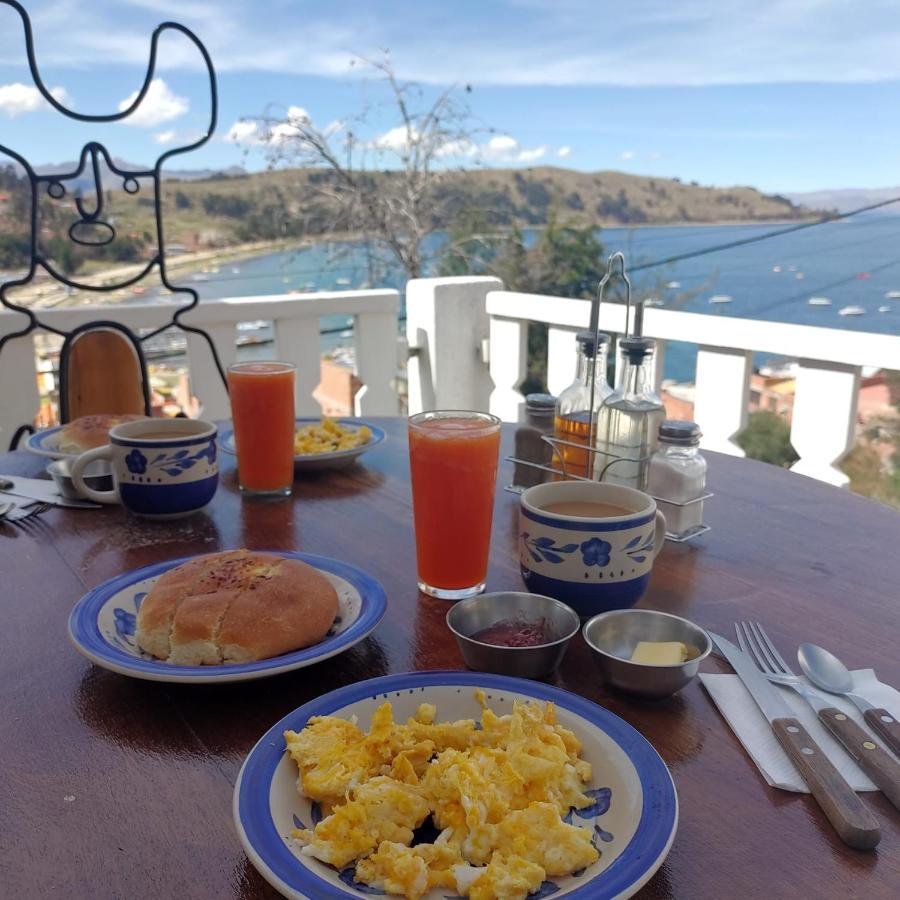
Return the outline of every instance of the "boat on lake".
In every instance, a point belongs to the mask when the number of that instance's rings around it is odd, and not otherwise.
[[[644,307],[659,307],[664,305],[664,301],[660,299],[656,298],[649,298],[644,301]]]
[[[892,290],[885,293],[885,298],[895,300],[900,299],[900,291]]]
[[[707,300],[711,304],[727,304],[733,302],[733,298],[729,295],[720,294],[722,295],[714,295]]]
[[[681,287],[681,283],[678,281],[671,281],[667,283],[666,287],[670,289],[677,289]]]
[[[854,306],[852,305],[844,307],[839,310],[839,315],[844,316],[860,316],[865,314],[865,309],[859,306]]]
[[[878,307],[878,312],[881,313],[886,313],[891,311],[892,309],[893,308],[887,305],[883,305]]]
[[[808,299],[807,304],[811,306],[820,307],[827,307],[832,305],[832,300],[826,297],[815,296]]]

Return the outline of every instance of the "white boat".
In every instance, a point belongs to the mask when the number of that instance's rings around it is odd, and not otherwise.
[[[822,307],[832,306],[832,300],[826,297],[815,296],[808,299],[807,304],[811,306]]]
[[[192,276],[192,280],[198,282],[205,282],[209,280],[208,275],[202,272],[197,272]]]
[[[231,271],[233,275],[234,274],[240,274],[240,270],[241,271],[239,267],[232,267]]]
[[[644,301],[644,307],[659,307],[664,305],[664,301],[660,299],[656,298],[649,298]]]
[[[776,273],[780,273],[782,271],[782,267],[780,265],[777,265],[773,266],[772,271]]]
[[[878,307],[878,312],[881,313],[886,313],[891,311],[892,309],[893,308],[887,305],[883,305]]]
[[[349,286],[351,283],[351,279],[343,277],[341,278],[337,278],[335,282],[337,286]]]
[[[859,316],[865,314],[865,309],[859,306],[847,306],[839,309],[839,315],[844,316]]]
[[[891,299],[893,300],[900,299],[900,291],[893,290],[888,292],[884,295],[886,299]]]
[[[734,299],[729,295],[714,295],[707,300],[711,304],[724,304],[731,303]]]
[[[677,289],[681,287],[681,283],[677,281],[671,281],[667,283],[666,287],[670,289]]]

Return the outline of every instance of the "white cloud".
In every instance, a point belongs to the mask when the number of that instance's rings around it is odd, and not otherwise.
[[[189,100],[174,94],[165,82],[161,78],[156,78],[151,81],[146,95],[133,114],[123,121],[129,124],[144,127],[152,127],[181,116],[189,110]],[[119,111],[123,111],[131,105],[139,94],[135,91],[121,102],[118,107]]]
[[[168,131],[159,132],[153,135],[153,139],[156,143],[164,145],[169,144],[174,142],[176,138],[176,130],[166,130]]]
[[[634,159],[636,155],[635,151],[629,150],[625,150],[618,155],[621,160],[629,160]]]
[[[243,144],[262,143],[259,126],[255,121],[249,120],[240,120],[235,122],[226,133],[225,138],[226,141]]]
[[[37,87],[15,82],[7,85],[0,85],[0,109],[10,117],[15,117],[22,114],[36,111],[49,106]],[[63,88],[57,87],[50,90],[51,95],[60,103],[68,103],[69,99],[67,94]]]
[[[418,133],[414,128],[409,132],[405,126],[398,126],[373,139],[369,145],[372,149],[397,153],[401,153],[408,149],[412,143],[418,139]]]
[[[515,153],[519,147],[518,141],[511,137],[507,136],[495,136],[488,141],[486,149],[489,154],[505,155]]]
[[[570,156],[571,152],[571,147],[567,146],[563,146],[557,149],[556,155],[560,158],[566,158]]]
[[[547,146],[540,146],[532,149],[520,151],[517,158],[519,161],[528,162],[535,161],[545,156],[547,150]]]

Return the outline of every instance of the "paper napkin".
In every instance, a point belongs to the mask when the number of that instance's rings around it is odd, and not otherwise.
[[[809,793],[807,786],[778,742],[767,720],[737,675],[700,673],[699,677],[718,708],[756,765],[768,784],[785,790]],[[855,791],[872,791],[877,789],[844,748],[820,722],[816,712],[794,690],[773,685],[824,752]],[[872,668],[851,672],[855,691],[875,706],[884,708],[900,720],[900,692],[878,680]],[[863,720],[862,713],[849,701],[840,695],[822,694],[829,706],[839,708],[868,732],[879,745],[891,752]]]

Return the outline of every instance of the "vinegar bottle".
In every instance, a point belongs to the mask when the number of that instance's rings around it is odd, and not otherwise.
[[[598,480],[646,491],[650,458],[657,446],[659,426],[665,418],[665,407],[654,389],[652,375],[652,362],[655,345],[653,340],[643,337],[626,337],[619,341],[620,362],[615,390],[609,395],[599,412],[596,432],[593,477]]]
[[[554,437],[561,441],[583,445],[585,450],[562,443],[556,444],[553,467],[567,476],[592,477],[591,455],[589,451],[591,411],[591,382],[596,368],[596,378],[593,397],[593,410],[595,415],[612,390],[607,380],[607,349],[609,341],[608,335],[602,333],[596,336],[593,331],[582,331],[577,334],[576,376],[574,382],[561,393],[556,404],[554,427]]]

